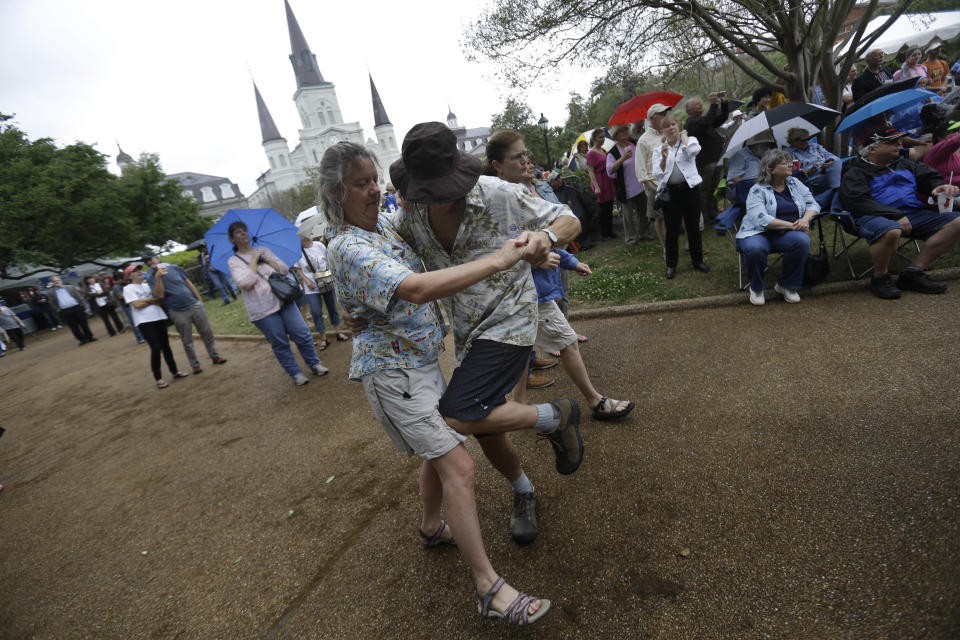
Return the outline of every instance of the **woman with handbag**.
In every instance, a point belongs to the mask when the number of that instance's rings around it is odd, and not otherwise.
[[[309,330],[295,302],[299,296],[291,296],[284,289],[293,283],[282,277],[288,274],[289,268],[267,248],[250,244],[250,238],[246,224],[237,220],[228,227],[228,237],[233,243],[234,255],[228,259],[228,263],[233,280],[240,289],[250,320],[267,338],[279,363],[298,387],[310,381],[303,373],[290,346],[290,338],[295,342],[301,355],[311,372],[320,377],[329,371],[320,361]],[[273,283],[277,279],[287,283],[281,282]]]
[[[789,303],[801,302],[797,290],[802,286],[805,266],[810,250],[809,225],[821,209],[808,187],[793,176],[793,158],[789,152],[774,149],[767,152],[761,159],[757,181],[751,188],[746,199],[746,212],[737,235],[737,247],[742,252],[750,283],[749,302],[758,306],[764,304],[764,275],[770,250],[783,253],[782,273],[774,289]]]
[[[681,228],[685,226],[692,265],[695,270],[705,273],[711,271],[703,260],[702,236],[700,230],[700,201],[699,190],[702,180],[696,165],[696,158],[701,148],[697,139],[680,130],[677,120],[670,114],[661,120],[662,145],[654,150],[652,160],[653,177],[658,183],[655,202],[664,213],[666,229],[665,247],[666,259],[666,279],[674,279],[679,258],[678,241]]]
[[[334,287],[334,278],[328,264],[326,248],[321,242],[315,242],[308,237],[301,236],[301,258],[295,266],[303,276],[304,294],[301,304],[307,304],[314,321],[316,330],[320,335],[320,339],[316,346],[319,351],[326,349],[328,345],[323,317],[323,306],[325,305],[332,326],[336,332],[335,336],[337,341],[348,341],[349,337],[340,330],[341,319],[337,309],[337,302]]]

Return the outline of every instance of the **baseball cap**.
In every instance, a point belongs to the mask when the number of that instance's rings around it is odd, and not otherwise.
[[[560,175],[558,171],[552,171],[548,174],[547,179],[547,181],[550,182],[560,177]]]
[[[125,268],[123,273],[125,278],[129,278],[131,273],[138,270],[142,270],[143,265],[139,264],[131,264]]]
[[[668,112],[673,108],[660,103],[655,103],[648,107],[647,118],[659,114]]]
[[[884,126],[876,129],[869,134],[866,139],[867,144],[870,144],[878,142],[893,142],[908,135],[907,133],[899,131],[893,127],[888,126]]]

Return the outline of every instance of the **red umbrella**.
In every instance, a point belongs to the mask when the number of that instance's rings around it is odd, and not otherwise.
[[[654,104],[660,103],[673,108],[684,96],[673,92],[657,90],[644,94],[638,95],[617,107],[614,113],[608,122],[608,125],[623,124],[629,124],[646,119],[649,107]]]

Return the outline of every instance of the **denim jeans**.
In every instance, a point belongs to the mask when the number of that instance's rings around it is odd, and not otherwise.
[[[311,334],[295,303],[290,302],[283,305],[279,311],[252,323],[262,332],[269,342],[278,361],[288,375],[292,378],[302,372],[290,346],[290,338],[294,341],[303,359],[308,367],[312,367],[320,362]]]
[[[322,307],[326,306],[330,319],[331,325],[338,328],[341,323],[341,319],[337,310],[335,289],[324,293],[304,295],[304,298],[309,306],[310,311],[315,323],[315,328],[318,333],[325,333],[325,326],[322,313]]]
[[[804,268],[810,249],[810,236],[803,231],[789,230],[782,234],[778,232],[765,232],[737,240],[737,244],[743,254],[745,266],[749,277],[751,290],[758,293],[763,292],[765,288],[764,278],[769,252],[774,251],[783,253],[782,269],[779,282],[782,287],[796,290],[802,287]]]
[[[208,274],[210,279],[216,287],[225,303],[229,301],[228,293],[236,297],[236,291],[230,275],[222,272],[210,271]]]

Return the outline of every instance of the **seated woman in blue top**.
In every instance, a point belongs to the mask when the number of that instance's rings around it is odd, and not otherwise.
[[[783,252],[783,265],[781,275],[775,289],[787,302],[796,303],[801,301],[797,291],[802,285],[804,268],[810,249],[809,224],[821,209],[810,190],[797,179],[792,177],[793,159],[786,151],[770,150],[761,158],[757,183],[751,188],[746,201],[746,212],[737,235],[737,246],[744,256],[744,261],[750,280],[750,302],[755,305],[764,305],[764,276],[770,251]]]

